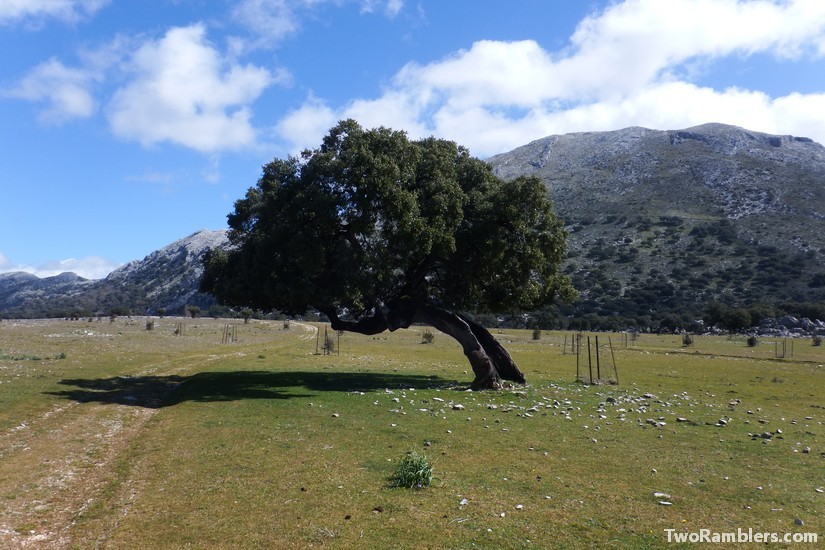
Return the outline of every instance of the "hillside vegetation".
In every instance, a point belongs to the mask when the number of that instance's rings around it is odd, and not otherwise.
[[[568,231],[568,257],[565,267],[581,294],[580,301],[560,311],[595,327],[612,328],[631,325],[686,326],[705,315],[715,301],[729,308],[749,309],[758,325],[758,318],[788,312],[822,318],[825,288],[825,148],[807,138],[770,135],[718,124],[708,124],[680,131],[658,131],[639,128],[548,137],[490,159],[498,176],[511,177],[526,174],[541,176]]]

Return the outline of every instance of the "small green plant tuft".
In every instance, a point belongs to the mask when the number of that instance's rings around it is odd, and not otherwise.
[[[399,487],[420,489],[430,485],[432,478],[433,468],[431,462],[425,454],[419,454],[417,451],[413,450],[407,453],[398,466],[392,481],[393,487]]]
[[[434,338],[434,334],[428,329],[427,329],[423,332],[422,337],[422,344],[430,344],[433,342]]]
[[[693,345],[694,341],[693,337],[692,335],[688,333],[684,333],[683,335],[682,342],[683,347],[689,347]]]
[[[815,346],[821,346],[822,344],[822,336],[818,335],[814,335],[812,339],[812,345]]]
[[[540,340],[542,335],[542,330],[537,327],[533,329],[532,335],[532,339],[535,340]]]
[[[758,338],[754,335],[748,337],[747,342],[747,346],[750,347],[755,347],[759,344]]]

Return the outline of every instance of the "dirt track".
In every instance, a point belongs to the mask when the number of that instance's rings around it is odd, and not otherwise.
[[[129,461],[128,451],[147,423],[160,410],[159,405],[173,393],[178,384],[167,384],[159,394],[136,396],[125,395],[119,402],[106,402],[65,399],[0,433],[0,546],[4,548],[41,548],[96,547],[105,543],[105,532],[98,541],[73,540],[72,526],[87,510],[105,501],[119,503],[119,513],[106,513],[111,528],[116,528],[117,517],[128,512],[129,501],[135,497],[139,485],[132,480],[118,478],[118,461]],[[150,364],[136,362],[136,370],[127,375],[135,377],[172,377],[197,372],[211,362],[244,353],[235,346],[216,354],[188,355],[185,362],[171,360]],[[295,338],[302,340],[314,338],[316,328],[310,324],[292,323],[301,330],[293,332]],[[129,405],[130,397],[136,401]]]

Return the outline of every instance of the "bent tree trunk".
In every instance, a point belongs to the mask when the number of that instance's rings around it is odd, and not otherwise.
[[[336,308],[321,308],[320,311],[329,317],[332,329],[361,333],[367,335],[377,334],[386,330],[394,331],[400,328],[406,328],[417,322],[429,325],[452,337],[460,343],[476,377],[470,386],[473,390],[502,388],[503,380],[525,383],[525,378],[505,348],[485,328],[465,317],[434,306],[410,299],[404,299],[393,305],[385,312],[378,308],[372,316],[355,321],[347,321],[339,319]]]

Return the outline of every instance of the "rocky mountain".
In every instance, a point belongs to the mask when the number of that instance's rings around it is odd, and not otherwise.
[[[0,274],[0,304],[12,305],[21,304],[31,300],[46,299],[56,296],[72,297],[83,293],[94,285],[94,281],[88,280],[69,272],[50,277],[42,278],[23,272],[14,272],[12,273]]]
[[[825,147],[805,137],[767,134],[719,124],[708,124],[682,130],[661,131],[635,127],[617,131],[577,133],[547,137],[489,159],[497,175],[508,178],[532,174],[542,179],[568,231],[568,257],[564,266],[581,295],[576,303],[533,313],[532,322],[548,327],[623,329],[634,326],[671,329],[688,328],[703,317],[711,321],[758,325],[766,318],[825,319]],[[202,272],[201,258],[207,249],[227,244],[226,231],[201,231],[116,270],[103,280],[89,281],[70,273],[43,279],[24,273],[0,274],[0,317],[86,314],[115,311],[179,313],[186,303],[208,309],[215,300],[196,291]]]
[[[115,311],[137,314],[148,312],[155,313],[162,307],[170,314],[182,312],[185,304],[206,308],[214,304],[214,298],[196,291],[203,272],[202,257],[209,248],[227,244],[226,230],[201,230],[152,253],[142,260],[130,262],[114,271],[105,278],[98,280],[83,279],[72,273],[64,273],[54,277],[42,278],[26,273],[12,273],[0,274],[0,317],[84,316]]]
[[[564,219],[569,233],[567,269],[583,299],[563,313],[589,317],[594,325],[620,325],[637,320],[642,323],[661,321],[665,317],[699,318],[711,302],[768,313],[771,308],[825,304],[825,147],[805,137],[767,134],[720,124],[707,124],[682,130],[660,131],[636,127],[616,131],[579,133],[546,137],[489,160],[498,176],[510,179],[524,174],[539,176],[546,184],[558,214]]]

